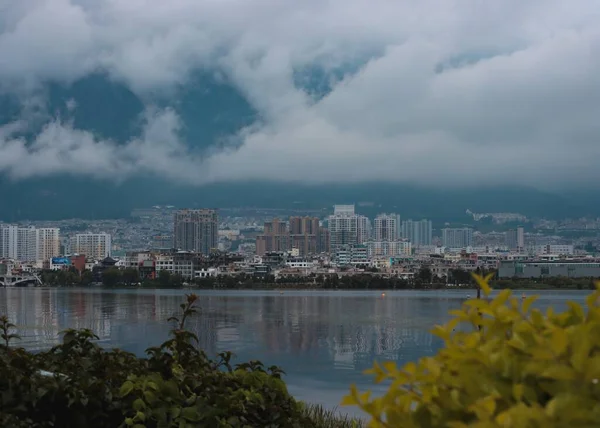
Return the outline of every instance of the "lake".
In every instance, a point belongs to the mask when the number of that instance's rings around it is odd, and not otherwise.
[[[285,291],[282,295],[277,291],[199,291],[201,312],[189,321],[188,328],[198,335],[201,347],[210,355],[227,350],[234,352],[239,362],[257,359],[268,365],[280,365],[285,371],[289,390],[299,399],[320,403],[329,408],[336,407],[353,382],[362,390],[370,389],[377,393],[382,388],[374,388],[370,377],[361,374],[376,360],[396,360],[399,364],[435,353],[443,343],[428,332],[432,326],[448,321],[448,310],[459,308],[468,295],[474,296],[474,291],[386,291],[377,291]],[[142,356],[146,348],[160,344],[167,338],[171,324],[166,319],[177,314],[186,290],[127,290],[52,288],[0,288],[0,315],[5,314],[19,327],[20,345],[31,350],[45,349],[60,342],[59,332],[67,328],[90,328],[98,335],[103,346],[118,347]],[[553,306],[558,310],[564,309],[566,300],[583,302],[589,291],[537,291],[524,294],[537,294],[541,297],[535,305],[539,307]]]

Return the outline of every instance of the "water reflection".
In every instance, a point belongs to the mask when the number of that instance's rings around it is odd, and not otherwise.
[[[259,359],[267,364],[277,364],[285,369],[290,390],[300,398],[321,402],[330,407],[337,405],[352,382],[364,389],[373,385],[361,372],[372,365],[373,360],[394,360],[401,363],[435,353],[442,343],[428,332],[431,327],[448,319],[447,310],[459,308],[468,292],[434,292],[386,292],[385,298],[380,292],[287,292],[283,295],[273,292],[201,292],[201,315],[191,319],[188,327],[198,335],[201,346],[211,355],[226,350],[233,351],[239,360]],[[117,346],[142,356],[148,347],[157,345],[166,339],[171,325],[165,319],[177,314],[184,292],[179,290],[28,289],[9,288],[0,290],[0,314],[7,314],[12,322],[18,325],[24,347],[34,350],[47,348],[59,342],[59,332],[67,328],[90,328],[99,336],[104,346]],[[583,300],[587,292],[545,293],[538,306],[563,306],[566,300]]]

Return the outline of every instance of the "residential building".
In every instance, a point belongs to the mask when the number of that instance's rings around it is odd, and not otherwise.
[[[22,227],[9,225],[0,227],[0,258],[7,258],[22,261],[37,261],[37,248],[36,229],[33,227]]]
[[[112,244],[111,235],[103,232],[104,233],[91,233],[77,234],[72,238],[71,245],[72,251],[77,254],[83,254],[90,258],[97,260],[103,260],[111,256]]]
[[[60,232],[58,228],[40,228],[36,230],[36,241],[37,261],[45,262],[60,255]]]
[[[203,254],[210,254],[210,252],[217,249],[218,243],[218,215],[216,210],[212,209],[185,209],[176,211],[174,215],[174,248],[183,251],[191,251]]]
[[[510,251],[523,251],[525,247],[524,231],[523,227],[520,226],[515,229],[509,229],[506,233],[506,245]]]
[[[318,217],[290,217],[289,223],[290,241],[290,249],[298,249],[299,255],[303,257],[310,254],[314,254],[318,252],[320,233],[320,223]]]
[[[319,238],[317,250],[318,253],[329,253],[330,251],[330,236],[329,229],[325,228],[326,227],[321,226],[319,232]]]
[[[366,245],[359,245],[351,246],[347,245],[340,248],[336,251],[335,257],[336,263],[340,266],[348,266],[365,265],[369,264],[368,249]]]
[[[0,259],[17,259],[18,227],[16,226],[2,226],[0,229]]]
[[[387,214],[380,214],[374,219],[373,228],[373,240],[378,242],[387,241],[396,241],[400,238],[401,232],[400,215],[396,214]]]
[[[328,227],[330,239],[330,252],[336,252],[341,248],[348,245],[353,246],[361,245],[367,242],[369,237],[370,232],[369,221],[367,217],[355,213],[354,205],[334,205],[334,214],[328,217]]]
[[[473,238],[473,229],[469,228],[446,228],[442,230],[442,241],[444,247],[453,248],[464,248],[472,246]]]
[[[410,220],[403,221],[401,225],[401,237],[410,241],[413,247],[418,248],[422,246],[430,246],[432,243],[432,223],[430,220],[424,219],[417,221]]]
[[[371,241],[367,243],[368,253],[369,257],[388,257],[407,256],[411,255],[411,242],[407,240],[396,240],[392,241]]]
[[[287,223],[277,218],[275,218],[270,221],[264,223],[264,232],[256,237],[256,254],[261,256],[269,252],[279,252],[288,251],[290,247],[290,237]]]
[[[550,244],[548,245],[540,245],[533,247],[533,254],[540,255],[548,254],[559,255],[574,255],[574,246],[565,244]]]

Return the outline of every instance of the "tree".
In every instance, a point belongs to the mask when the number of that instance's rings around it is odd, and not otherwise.
[[[417,279],[422,283],[426,284],[430,284],[432,281],[432,273],[430,268],[426,266],[422,266],[417,274]]]
[[[166,288],[170,287],[171,283],[171,272],[167,270],[160,270],[158,276],[158,280],[160,287]]]
[[[140,278],[139,276],[139,272],[137,269],[131,268],[126,268],[122,273],[123,282],[128,285],[136,284],[138,283]]]
[[[600,389],[598,382],[600,373],[600,283],[596,283],[597,290],[586,298],[587,311],[577,303],[569,302],[569,309],[562,313],[555,313],[550,307],[544,315],[539,309],[531,309],[536,297],[521,299],[511,296],[511,290],[504,290],[493,299],[471,299],[465,302],[460,311],[453,311],[455,318],[445,325],[435,327],[431,332],[445,341],[445,347],[432,357],[426,357],[398,368],[394,362],[376,363],[370,371],[377,383],[385,381],[392,385],[382,397],[371,398],[369,394],[360,394],[354,386],[342,404],[358,406],[369,414],[372,426],[383,427],[556,427],[597,427],[600,420]],[[476,281],[485,296],[490,296],[490,273],[487,277],[475,276]]]
[[[107,269],[102,272],[102,285],[109,287],[115,286],[121,282],[122,278],[121,271],[117,268],[112,267]]]
[[[93,275],[91,271],[89,270],[84,270],[81,274],[80,281],[80,285],[85,286],[87,286],[93,282]]]

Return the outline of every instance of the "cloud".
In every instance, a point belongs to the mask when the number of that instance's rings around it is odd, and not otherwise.
[[[595,162],[600,152],[600,13],[599,0],[539,0],[484,3],[473,0],[401,0],[338,0],[293,2],[276,0],[128,0],[10,0],[0,7],[0,91],[15,91],[26,99],[40,96],[39,87],[46,81],[70,82],[101,69],[146,100],[150,94],[186,84],[192,72],[199,69],[223,73],[257,110],[262,121],[240,132],[241,146],[206,155],[197,153],[178,139],[182,121],[172,109],[156,110],[148,100],[143,134],[122,145],[96,138],[93,133],[54,119],[29,143],[14,137],[28,117],[0,129],[0,170],[16,178],[64,172],[114,178],[149,172],[192,183],[253,179],[270,179],[308,182],[382,180],[448,185],[514,183],[547,187],[593,183],[599,178]],[[333,81],[330,92],[317,100],[294,80],[298,70],[322,69]],[[358,63],[363,65],[340,80],[335,72]]]

